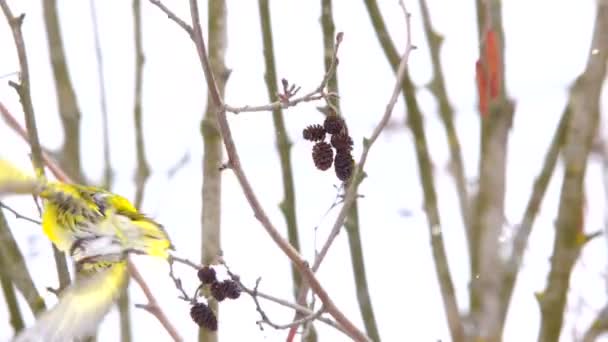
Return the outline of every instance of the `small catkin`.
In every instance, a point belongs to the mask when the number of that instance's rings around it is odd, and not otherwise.
[[[209,308],[206,304],[202,303],[197,303],[191,307],[190,313],[192,320],[200,326],[206,328],[211,331],[217,331],[218,325],[217,318],[211,308]]]
[[[347,134],[343,132],[340,133],[332,135],[331,140],[331,145],[336,149],[337,153],[344,152],[348,152],[352,151],[353,145],[353,141],[351,137]]]
[[[318,124],[314,124],[309,126],[303,130],[303,138],[310,141],[323,141],[325,138],[326,133],[324,128],[323,126]]]
[[[314,163],[317,168],[321,170],[326,170],[330,168],[332,164],[333,160],[333,151],[330,144],[323,142],[317,142],[313,147],[312,155]]]
[[[336,153],[334,164],[335,171],[337,178],[342,181],[348,181],[352,175],[354,168],[354,160],[350,152],[343,152],[345,151]]]
[[[343,119],[337,115],[328,115],[325,119],[323,126],[324,126],[325,131],[329,134],[337,134],[341,132],[345,127],[345,123]]]

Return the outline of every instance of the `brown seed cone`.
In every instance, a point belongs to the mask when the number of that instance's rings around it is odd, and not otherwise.
[[[197,303],[191,307],[190,313],[192,320],[200,326],[212,331],[217,331],[218,325],[217,318],[213,312],[206,304],[202,303]]]
[[[326,170],[330,168],[332,164],[333,160],[333,151],[330,144],[323,142],[319,142],[314,145],[312,153],[313,160],[316,167],[321,170]]]
[[[352,175],[354,168],[354,160],[350,152],[345,152],[343,151],[336,154],[334,163],[335,171],[337,178],[342,181],[348,181]]]
[[[310,141],[323,141],[325,138],[326,133],[324,128],[322,125],[316,124],[314,125],[310,125],[306,128],[303,131],[303,138]]]
[[[199,269],[197,274],[200,281],[204,284],[210,284],[215,282],[216,280],[216,271],[212,268],[208,266],[206,266],[200,269]]]
[[[223,301],[226,297],[226,294],[224,286],[223,287],[223,282],[215,282],[211,284],[210,291],[213,297],[219,302]]]
[[[331,140],[331,145],[336,149],[337,153],[344,152],[348,152],[352,151],[353,147],[353,142],[352,138],[345,133],[343,132],[336,134],[332,135]]]
[[[341,132],[345,127],[345,123],[343,119],[340,117],[336,115],[328,115],[325,120],[324,123],[324,127],[326,132],[330,134],[337,134]]]

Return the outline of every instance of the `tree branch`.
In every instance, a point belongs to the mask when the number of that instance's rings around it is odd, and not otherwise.
[[[445,129],[448,141],[450,152],[450,170],[453,177],[458,195],[461,213],[465,227],[469,245],[471,251],[470,221],[471,211],[470,205],[471,199],[468,193],[462,153],[458,136],[454,123],[454,112],[449,100],[446,88],[444,75],[441,67],[440,52],[443,42],[443,37],[433,29],[426,0],[419,0],[425,34],[428,40],[433,70],[433,77],[427,87],[437,99],[440,117]]]
[[[147,284],[137,269],[129,259],[128,264],[129,272],[134,281],[138,284],[144,293],[148,301],[148,304],[136,304],[136,307],[143,309],[147,311],[156,317],[175,342],[184,340],[182,338],[179,334],[173,325],[169,321],[167,317],[156,301],[155,297],[149,288]]]
[[[44,17],[50,60],[54,77],[59,114],[63,128],[63,132],[64,140],[59,159],[61,167],[65,171],[78,183],[84,183],[84,177],[82,173],[80,153],[80,125],[81,113],[77,101],[75,92],[70,79],[64,51],[57,10],[57,4],[56,0],[43,0]]]
[[[21,28],[25,15],[23,14],[18,17],[14,17],[6,1],[7,0],[0,0],[0,6],[11,29],[18,56],[20,67],[20,85],[9,81],[9,84],[15,88],[20,98],[24,112],[27,131],[27,135],[31,148],[31,156],[34,167],[38,176],[44,176],[44,169],[41,149],[37,131],[33,105],[31,97],[30,88],[29,71],[26,51]],[[70,278],[65,257],[54,245],[52,245],[59,281],[59,288],[62,289],[68,286],[70,282]],[[1,106],[2,111],[5,111],[4,106]]]
[[[0,208],[0,241],[2,248],[0,248],[0,258],[3,264],[2,273],[7,274],[10,279],[15,286],[21,293],[26,301],[31,311],[36,315],[46,309],[44,301],[36,288],[23,256],[9,228],[3,211]]]
[[[283,112],[281,108],[274,108],[272,114],[276,143],[276,147],[279,155],[283,186],[283,199],[279,205],[286,222],[289,242],[296,250],[300,251],[295,200],[295,188],[291,163],[291,149],[292,143],[289,138],[283,118]],[[263,46],[265,65],[265,81],[267,88],[269,99],[272,100],[279,92],[277,84],[278,82],[276,72],[272,31],[272,25],[268,0],[260,0],[258,1],[263,42]],[[301,277],[294,265],[291,265],[292,273],[292,278],[294,285],[294,294],[298,291],[301,286]],[[333,35],[332,37],[332,47],[333,45]]]
[[[232,169],[256,217],[276,244],[289,258],[295,265],[325,306],[327,310],[345,329],[353,339],[360,341],[367,341],[368,339],[336,306],[310,269],[308,264],[299,254],[280,234],[268,218],[252,188],[241,166],[239,157],[226,116],[226,109],[215,78],[211,70],[201,29],[197,1],[190,0],[190,8],[193,31],[192,37],[197,50],[209,92],[209,96],[219,110],[216,114],[226,150],[229,158],[228,166]]]
[[[408,123],[414,135],[414,141],[416,148],[419,172],[424,195],[424,206],[426,211],[432,250],[436,273],[440,287],[445,312],[451,336],[453,341],[463,341],[464,333],[449,267],[442,236],[440,219],[433,177],[432,164],[427,145],[422,116],[416,97],[416,92],[413,84],[407,72],[401,90],[408,112]],[[375,0],[365,0],[365,4],[378,39],[391,66],[395,71],[398,61],[398,54],[388,32],[381,13]]]
[[[94,0],[90,0],[91,19],[92,23],[97,67],[98,81],[100,101],[102,127],[103,143],[103,163],[104,167],[103,174],[102,187],[105,189],[110,189],[112,184],[113,177],[110,159],[109,133],[108,120],[108,115],[105,85],[105,75],[103,61],[101,44],[99,34],[99,29],[97,21],[97,15]]]
[[[0,285],[2,288],[3,295],[6,302],[9,315],[10,319],[10,323],[13,329],[15,336],[19,332],[24,328],[24,324],[23,319],[17,300],[15,289],[9,275],[4,270],[8,269],[8,268],[0,253]]]
[[[203,155],[203,183],[201,191],[202,201],[201,230],[201,263],[207,265],[217,256],[221,254],[221,204],[222,196],[221,189],[222,177],[221,170],[217,167],[222,164],[223,152],[222,143],[216,114],[218,110],[217,104],[207,96],[207,104],[200,128],[204,146]],[[213,73],[218,76],[218,85],[219,93],[223,95],[230,72],[225,65],[225,56],[227,45],[227,15],[226,2],[222,0],[208,1],[208,28],[209,50],[209,62]],[[218,333],[201,327],[199,331],[199,342],[218,342]],[[216,301],[209,301],[208,305],[216,314],[219,320],[220,310]]]
[[[608,3],[600,0],[597,4],[595,26],[586,69],[572,87],[568,106],[571,111],[563,153],[565,169],[557,220],[551,267],[548,277],[546,288],[538,297],[541,310],[541,326],[539,334],[539,341],[557,341],[560,335],[571,272],[583,245],[578,237],[582,213],[584,179],[588,157],[599,119],[599,101],[603,82],[606,76],[606,63],[608,59]]]

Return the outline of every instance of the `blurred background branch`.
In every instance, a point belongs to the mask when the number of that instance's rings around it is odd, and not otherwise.
[[[402,92],[407,110],[407,124],[413,133],[420,178],[424,195],[424,206],[427,218],[432,251],[437,278],[439,282],[444,308],[450,332],[453,341],[464,341],[464,333],[454,289],[454,285],[450,271],[442,235],[442,229],[437,202],[437,197],[434,182],[432,162],[429,153],[427,139],[424,131],[422,114],[416,96],[416,90],[407,71],[402,86]],[[396,72],[399,59],[397,51],[386,28],[382,15],[375,0],[364,0],[373,27],[380,44],[394,72]]]
[[[354,277],[354,282],[359,308],[367,334],[373,341],[380,341],[380,336],[375,317],[370,294],[363,255],[363,245],[361,239],[361,234],[358,210],[358,198],[355,197],[344,222],[345,231],[348,237],[350,254]],[[333,61],[335,29],[332,0],[321,0],[321,23],[323,38],[323,49],[325,72],[329,73]],[[340,94],[338,86],[338,69],[330,77],[327,86],[328,92],[333,93]],[[348,122],[349,117],[342,113],[340,105],[340,100],[339,96],[329,100],[333,107]],[[350,116],[353,121],[356,117]]]
[[[56,0],[43,1],[44,16],[50,60],[54,78],[57,102],[60,117],[63,128],[63,135],[64,139],[62,147],[58,155],[59,166],[73,179],[78,183],[84,183],[84,177],[82,173],[80,153],[80,132],[81,112],[78,105],[75,92],[70,78],[66,60],[59,20]]]
[[[22,105],[25,118],[27,136],[31,150],[31,156],[32,162],[38,176],[44,176],[44,169],[43,158],[37,130],[33,104],[30,91],[30,78],[26,50],[21,27],[25,16],[24,13],[17,18],[13,15],[6,1],[2,0],[0,6],[11,29],[18,57],[20,68],[20,84],[9,82],[9,84],[15,88],[19,96]],[[67,287],[70,282],[70,277],[67,266],[67,262],[64,254],[59,251],[55,246],[51,244],[53,251],[59,282],[59,290]]]
[[[292,143],[289,138],[285,125],[283,117],[283,112],[281,108],[273,108],[272,114],[277,151],[279,155],[283,186],[283,198],[279,205],[281,211],[286,221],[288,239],[290,243],[296,250],[300,251],[295,200],[295,187],[293,177],[291,155],[291,149]],[[273,41],[272,34],[272,26],[268,0],[259,0],[258,4],[260,15],[265,66],[265,81],[268,93],[268,97],[271,102],[276,99],[279,93],[275,62]],[[300,275],[294,265],[291,265],[293,285],[294,283],[294,294],[300,289],[302,280]]]
[[[102,54],[102,48],[100,40],[99,28],[96,8],[95,5],[95,0],[91,0],[89,2],[95,49],[95,53],[97,66],[97,72],[99,88],[99,103],[101,112],[103,156],[103,169],[102,188],[110,189],[112,185],[113,175],[110,158],[110,147],[109,142],[110,138],[109,134],[108,119],[107,100],[105,82],[104,64]],[[139,0],[134,0],[134,8],[136,3]]]
[[[599,121],[599,104],[602,86],[606,76],[606,63],[608,59],[608,2],[598,1],[595,25],[586,68],[573,85],[568,103],[570,112],[563,150],[565,168],[558,214],[555,226],[555,236],[551,266],[545,290],[538,296],[541,312],[541,326],[539,334],[539,341],[558,341],[562,328],[567,295],[570,287],[571,272],[586,241],[581,225],[583,212],[584,182],[588,158]]]

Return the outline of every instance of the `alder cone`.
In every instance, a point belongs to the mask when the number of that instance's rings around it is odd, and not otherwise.
[[[313,124],[315,125],[310,125],[306,128],[303,131],[303,138],[310,141],[323,141],[325,138],[326,132],[323,126],[318,124]]]
[[[192,320],[200,326],[212,331],[217,331],[218,325],[217,318],[213,312],[206,304],[202,303],[197,303],[191,307],[190,313]]]
[[[330,144],[322,141],[317,143],[313,146],[312,155],[315,166],[319,169],[324,171],[330,168],[332,164],[333,160],[333,151]]]
[[[344,181],[349,180],[352,176],[354,168],[354,160],[352,156],[349,151],[341,151],[336,154],[334,162],[334,166],[336,175],[339,180]]]
[[[206,266],[198,270],[197,274],[200,281],[204,284],[211,284],[215,282],[216,282],[216,271],[212,268],[208,266]]]
[[[326,132],[330,134],[337,134],[341,132],[345,127],[345,123],[343,119],[336,115],[328,115],[325,120],[323,125]]]
[[[332,135],[331,140],[331,145],[336,149],[337,153],[344,152],[348,152],[352,151],[353,143],[353,141],[351,137],[347,134],[343,132],[340,133]]]

